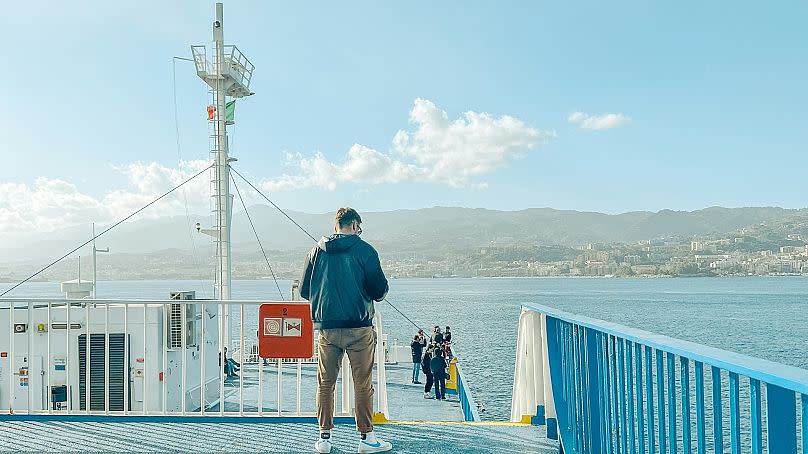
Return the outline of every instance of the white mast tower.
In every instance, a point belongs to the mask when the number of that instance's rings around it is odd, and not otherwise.
[[[197,74],[211,89],[213,103],[209,110],[209,118],[212,124],[211,141],[211,156],[214,162],[211,172],[211,181],[214,227],[200,230],[214,238],[216,269],[214,288],[214,297],[221,300],[229,300],[231,296],[231,228],[233,197],[230,192],[229,162],[236,160],[229,157],[226,127],[228,123],[226,113],[227,97],[236,98],[252,95],[249,87],[254,67],[246,57],[233,45],[225,45],[223,38],[223,3],[215,3],[215,19],[213,23],[213,62],[208,61],[205,46],[191,46],[192,53]],[[219,314],[225,328],[225,338],[230,344],[229,309]]]

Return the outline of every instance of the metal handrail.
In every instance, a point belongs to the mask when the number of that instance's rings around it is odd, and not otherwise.
[[[464,421],[479,421],[481,420],[476,402],[463,377],[462,371],[459,362],[455,362],[457,378],[457,392],[461,407],[464,417]]]
[[[224,368],[216,357],[228,341],[222,334],[227,321],[217,317],[220,307],[241,307],[241,329],[235,329],[234,346],[245,348],[245,335],[254,336],[255,332],[244,316],[244,308],[274,302],[263,300],[146,299],[82,299],[13,297],[0,300],[0,353],[0,417],[51,416],[58,418],[66,415],[143,416],[312,416],[312,412],[301,409],[302,360],[290,363],[272,359],[269,367],[258,361],[258,397],[251,396],[252,409],[245,409],[244,379],[233,385],[224,386]],[[277,409],[265,410],[264,404],[272,404],[264,396],[263,376],[268,367],[278,372]],[[120,374],[122,369],[123,378],[123,408],[110,408],[110,372]],[[283,404],[283,375],[296,375],[297,404]],[[388,416],[384,365],[378,368],[377,383],[378,408]],[[96,382],[89,379],[96,364],[103,365],[103,410],[95,405]],[[114,365],[110,364],[110,334],[123,333],[123,353]],[[65,386],[68,393],[63,405],[56,407],[49,394],[57,387]],[[75,357],[77,336],[85,336],[85,354]],[[178,328],[168,331],[168,320],[181,314]],[[335,416],[346,417],[352,414],[350,404],[335,412]],[[14,324],[27,322],[27,332],[14,334]],[[350,382],[349,368],[344,367],[341,374],[343,382]],[[374,324],[381,330],[381,314],[377,311]],[[152,330],[161,325],[161,336],[153,336]],[[170,305],[181,305],[181,310],[167,311]],[[96,353],[96,341],[104,345],[103,351]],[[80,389],[86,390],[84,399],[76,399]],[[15,364],[16,357],[27,358],[24,363]],[[353,400],[353,388],[347,394],[349,404]],[[43,366],[31,363],[31,358],[44,362]],[[85,365],[81,378],[76,372]],[[179,393],[167,400],[168,392]],[[210,409],[218,401],[219,410]],[[37,370],[35,378],[26,375]],[[84,380],[84,389],[78,382]],[[291,369],[296,366],[296,374]]]
[[[523,305],[519,326],[511,419],[547,425],[548,438],[558,438],[564,453],[646,453],[676,451],[705,453],[709,444],[715,452],[724,452],[725,441],[735,454],[744,446],[751,445],[753,454],[762,454],[765,435],[770,453],[796,453],[800,439],[803,452],[808,452],[808,370],[797,368],[583,316],[540,305]],[[801,403],[801,425],[796,417],[798,395]]]
[[[693,342],[682,340],[611,322],[596,319],[563,311],[543,305],[525,304],[523,307],[576,325],[592,329],[636,343],[704,363],[732,372],[780,386],[804,394],[808,394],[808,370],[717,348]]]

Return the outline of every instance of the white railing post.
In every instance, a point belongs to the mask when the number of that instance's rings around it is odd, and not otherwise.
[[[378,412],[382,413],[386,417],[390,417],[388,403],[386,381],[385,356],[383,341],[383,337],[381,313],[377,308],[374,318],[377,336],[376,355],[378,393],[377,398],[377,406]]]

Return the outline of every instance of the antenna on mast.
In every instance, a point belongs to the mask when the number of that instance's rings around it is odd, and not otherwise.
[[[206,46],[191,46],[192,56],[198,76],[210,87],[212,96],[212,105],[208,107],[208,119],[212,127],[210,135],[211,153],[214,163],[211,169],[211,182],[214,225],[211,229],[198,229],[214,238],[216,270],[214,281],[214,298],[228,301],[231,297],[232,268],[231,251],[231,229],[233,196],[230,192],[230,181],[229,162],[236,160],[229,156],[228,141],[226,127],[233,122],[232,115],[234,104],[227,102],[227,97],[240,98],[254,94],[250,89],[250,84],[254,66],[235,45],[224,45],[223,3],[215,3],[215,18],[212,24],[213,37],[212,60],[208,60]],[[228,346],[230,343],[229,306],[220,311]]]

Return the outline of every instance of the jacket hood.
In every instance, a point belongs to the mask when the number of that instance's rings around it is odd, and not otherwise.
[[[350,234],[335,234],[327,237],[322,237],[318,244],[318,248],[327,253],[337,253],[345,251],[349,249],[361,240],[358,235]]]

